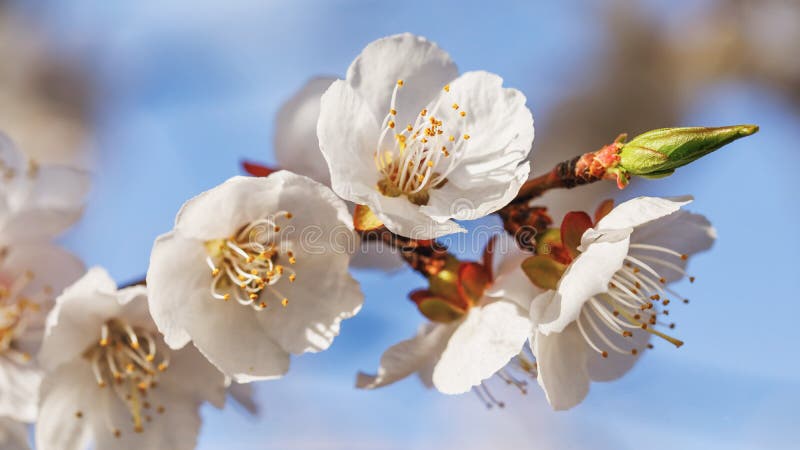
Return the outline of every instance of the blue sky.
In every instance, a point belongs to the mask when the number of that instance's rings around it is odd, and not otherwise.
[[[713,250],[696,258],[690,267],[699,281],[678,287],[693,303],[672,313],[678,316],[678,334],[688,343],[678,351],[661,344],[620,382],[594,385],[586,403],[567,413],[552,413],[538,389],[524,397],[501,386],[494,390],[510,405],[503,411],[486,411],[474,396],[449,397],[426,391],[413,378],[377,392],[358,392],[352,387],[357,370],[374,370],[385,347],[412,334],[422,319],[403,294],[422,283],[416,275],[405,272],[389,276],[358,272],[367,298],[363,312],[346,323],[332,349],[322,354],[296,358],[288,377],[256,386],[263,413],[254,420],[233,409],[206,411],[199,449],[316,448],[324,449],[477,448],[638,448],[646,441],[649,448],[788,448],[793,441],[793,419],[800,396],[796,286],[800,274],[798,229],[799,155],[792,143],[800,139],[796,109],[766,87],[726,80],[697,98],[679,123],[652,126],[758,123],[762,131],[662,181],[639,181],[622,196],[693,194],[697,200],[690,208],[708,216],[718,229],[719,239]],[[586,1],[488,3],[473,1],[417,2],[296,1],[284,3],[236,0],[213,6],[188,0],[120,2],[78,0],[36,1],[20,7],[88,68],[100,85],[96,116],[94,185],[84,219],[63,241],[91,265],[104,265],[120,283],[143,274],[154,237],[170,228],[178,207],[191,196],[237,174],[240,158],[272,161],[273,117],[280,104],[309,78],[319,74],[341,75],[363,46],[382,35],[410,31],[427,36],[448,51],[462,70],[483,69],[501,74],[508,85],[522,89],[538,123],[547,121],[548,107],[591,76],[586,62],[605,45],[595,3]],[[648,2],[647,9],[677,21],[698,6],[670,7],[664,2]]]

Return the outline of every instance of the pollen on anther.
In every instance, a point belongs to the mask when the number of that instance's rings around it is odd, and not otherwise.
[[[393,115],[397,115],[397,111],[394,109],[390,109],[390,114]]]
[[[465,111],[461,111],[460,114],[461,117],[465,117],[467,113]]]
[[[666,283],[666,279],[663,277],[662,276],[659,280],[659,281],[661,284],[665,284]]]
[[[266,308],[267,306],[266,302],[263,302],[263,301],[259,303],[259,307],[262,309]]]
[[[285,215],[285,216],[287,219],[291,219],[293,218],[293,214],[289,212],[288,211]]]
[[[409,132],[413,130],[413,129],[412,125],[408,124],[406,128]]]
[[[75,417],[79,419],[83,417],[83,413],[81,411],[77,411],[75,414]]]
[[[252,300],[254,300],[258,299],[258,294],[254,293],[250,293],[252,294],[249,294],[249,298]]]
[[[463,137],[464,140],[468,140],[470,139],[470,135],[468,134],[464,134]]]
[[[692,276],[690,277],[689,278],[690,283],[693,283],[695,281],[695,277]]]
[[[402,87],[404,84],[404,80],[400,79],[397,80],[397,85],[398,87]]]
[[[683,254],[680,256],[681,260],[685,260],[684,261],[688,259],[688,255],[687,254]]]
[[[634,349],[631,350],[631,354],[633,355],[637,355],[638,354],[638,350],[634,348]]]
[[[459,109],[459,105],[456,103],[455,102],[452,106],[452,107],[454,110],[458,110]]]
[[[388,124],[389,128],[395,128],[395,122],[393,121],[389,121]]]
[[[113,432],[113,434],[115,437],[116,438],[120,438],[122,433],[121,432],[119,429],[115,429]]]
[[[450,85],[448,84],[446,85],[445,85],[443,89],[445,92],[449,92],[450,90]]]
[[[428,111],[427,109],[422,109],[420,113],[420,116],[425,117]]]
[[[448,138],[448,139],[450,142],[454,142],[455,141],[455,137],[451,135]]]
[[[230,295],[229,293],[225,293],[223,296],[223,300],[226,301],[230,300]]]
[[[603,358],[607,358],[608,356],[608,352],[606,351],[602,351],[601,355]]]
[[[286,307],[287,306],[289,302],[288,298],[283,298],[281,301],[281,305],[284,307]]]
[[[429,167],[433,167],[434,165],[433,161],[429,161],[431,160],[427,161],[427,166]]]
[[[296,278],[296,274],[290,274],[289,276],[289,280],[290,282],[294,282]]]
[[[212,271],[212,276],[216,276],[219,275],[220,271],[220,269],[218,268],[214,268]]]

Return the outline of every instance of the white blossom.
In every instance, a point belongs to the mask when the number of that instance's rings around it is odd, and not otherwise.
[[[352,220],[343,202],[324,186],[308,178],[285,171],[279,171],[265,178],[236,177],[188,201],[178,214],[174,230],[158,238],[153,248],[147,279],[151,312],[167,343],[173,348],[181,348],[190,341],[225,374],[240,382],[280,377],[289,369],[289,353],[319,352],[328,348],[339,331],[341,321],[357,313],[364,299],[359,286],[348,272],[349,254],[344,245],[354,239]]]
[[[390,231],[410,238],[427,239],[465,230],[450,219],[467,220],[480,218],[506,205],[516,194],[530,172],[527,158],[533,139],[533,121],[522,92],[502,87],[502,78],[486,72],[467,72],[460,76],[448,54],[424,38],[407,33],[380,39],[368,45],[349,67],[345,80],[336,80],[322,97],[317,131],[320,147],[329,166],[333,191],[348,201],[369,206]]]

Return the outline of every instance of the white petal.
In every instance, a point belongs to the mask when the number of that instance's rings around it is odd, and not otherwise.
[[[576,325],[572,324],[561,332],[548,335],[537,333],[533,339],[532,348],[538,367],[538,383],[542,387],[551,406],[556,410],[564,410],[574,407],[582,401],[588,393],[590,382],[587,366],[587,346]]]
[[[457,68],[448,55],[435,44],[421,37],[405,33],[379,39],[367,45],[349,67],[346,77],[347,81],[368,104],[374,117],[381,119],[389,113],[390,100],[392,92],[398,80],[404,80],[404,86],[399,90],[397,100],[397,122],[403,124],[410,122],[431,99],[449,82],[455,79],[458,74]]]
[[[257,312],[234,301],[227,302],[209,298],[191,300],[191,307],[186,308],[186,321],[185,326],[195,345],[218,369],[238,382],[247,382],[280,377],[286,373],[289,367],[289,354],[276,343],[260,323],[256,316]]]
[[[704,216],[683,211],[678,211],[659,220],[653,221],[636,228],[631,237],[631,244],[639,243],[664,247],[685,255],[691,255],[710,249],[716,238],[716,231]],[[659,274],[669,282],[675,281],[682,278],[683,274],[668,267],[658,265],[657,269]],[[670,261],[685,270],[688,260],[676,259]],[[643,250],[636,250],[637,254],[644,253],[663,258],[664,253],[654,253]]]
[[[455,328],[449,324],[445,325],[441,324],[426,323],[420,329],[418,333],[414,338],[400,342],[388,348],[382,355],[377,375],[370,375],[363,373],[357,374],[356,388],[367,389],[372,389],[388,385],[400,380],[424,368],[433,362],[438,360]]]
[[[61,166],[43,165],[38,168],[35,176],[29,177],[24,174],[17,175],[19,179],[12,190],[8,192],[6,202],[9,216],[0,228],[3,240],[9,242],[33,242],[58,235],[78,220],[82,214],[84,199],[89,187],[89,178],[87,173],[76,169]]]
[[[25,168],[27,163],[27,158],[19,149],[9,136],[0,131],[0,168],[10,169],[16,172]]]
[[[523,183],[527,180],[530,169],[530,164],[526,162],[520,165],[513,164],[513,171],[509,173],[493,172],[491,181],[482,177],[490,172],[474,174],[475,184],[464,187],[449,182],[440,188],[431,190],[428,203],[420,208],[421,212],[439,222],[450,219],[461,220],[473,220],[483,217],[504,207],[516,196]],[[448,177],[448,181],[452,178]]]
[[[320,111],[320,98],[336,79],[335,77],[317,77],[310,80],[280,108],[276,117],[274,147],[275,154],[279,167],[311,178],[326,185],[330,185],[330,176],[328,166],[319,148],[319,143],[316,132],[317,123]]]
[[[466,229],[452,221],[440,222],[421,212],[420,208],[409,201],[405,196],[397,197],[387,197],[376,192],[369,196],[370,200],[364,203],[368,204],[372,210],[388,229],[394,233],[415,239],[432,239],[454,233],[466,233]]]
[[[438,390],[446,394],[458,394],[466,392],[501,369],[515,356],[519,354],[532,329],[527,312],[511,302],[501,300],[482,307],[472,308],[463,322],[458,327],[450,339],[447,346],[433,372],[433,383]]]
[[[317,352],[327,349],[339,333],[341,321],[355,315],[360,309],[363,302],[363,296],[358,283],[348,273],[349,254],[343,253],[311,254],[299,251],[295,254],[297,262],[291,268],[297,272],[296,282],[282,281],[275,286],[290,300],[287,306],[282,308],[276,300],[264,310],[250,313],[257,317],[266,331],[284,350],[296,354],[308,352]]]
[[[644,331],[635,330],[632,338],[626,338],[616,334],[610,333],[606,333],[606,337],[612,341],[616,346],[622,349],[637,349],[638,351],[636,355],[629,353],[622,354],[615,351],[609,351],[608,355],[605,359],[599,354],[591,349],[587,349],[588,363],[588,368],[591,379],[595,381],[611,381],[619,378],[628,372],[641,357],[651,339],[652,334]],[[593,335],[592,337],[594,342],[602,342],[599,337],[595,339]],[[592,333],[594,332],[586,329],[587,333]]]
[[[594,226],[595,230],[613,229],[634,228],[676,212],[683,206],[691,202],[692,198],[688,196],[672,198],[644,197],[634,198],[618,205]]]
[[[379,123],[372,114],[367,103],[345,82],[340,80],[333,83],[320,100],[320,113],[317,129],[319,145],[329,167],[331,179],[331,186],[338,196],[361,205],[367,203],[368,196],[372,193],[377,193],[378,171],[373,162],[373,154],[376,149],[379,133]]]
[[[36,450],[85,450],[90,438],[90,429],[89,416],[98,408],[97,403],[98,396],[104,392],[109,392],[110,389],[100,389],[97,385],[89,364],[85,359],[79,357],[67,363],[59,366],[46,375],[42,383],[40,395],[41,401],[35,434]],[[79,412],[83,415],[80,419],[75,415]]]
[[[187,346],[182,349],[170,352],[170,362],[169,367],[159,378],[159,390],[168,390],[186,398],[192,398],[198,401],[207,401],[219,409],[224,406],[226,390],[225,376],[212,365],[192,346]]]
[[[279,211],[278,205],[285,184],[297,184],[299,179],[308,184],[313,183],[310,179],[284,171],[279,171],[267,177],[247,177],[239,176],[231,178],[221,184],[191,199],[185,203],[176,218],[175,230],[184,236],[198,239],[202,241],[227,237],[248,223]]]
[[[23,423],[6,418],[0,418],[0,448],[7,450],[29,450],[28,437],[27,429]]]
[[[184,347],[191,339],[185,327],[186,308],[191,301],[211,301],[209,271],[203,262],[206,255],[202,241],[183,238],[173,232],[157,237],[152,250],[146,279],[149,292],[148,301],[151,314],[159,330],[164,336],[166,343],[173,349]]]
[[[39,387],[42,376],[41,372],[33,361],[23,365],[0,354],[0,416],[7,416],[19,421],[32,422],[36,419]]]
[[[64,288],[77,280],[85,271],[84,265],[76,256],[57,246],[45,243],[37,243],[35,244],[23,244],[6,247],[7,254],[0,264],[0,270],[4,275],[14,277],[23,275],[27,272],[33,273],[33,277],[22,293],[32,297],[39,294],[44,290],[51,291],[57,296]]]
[[[227,389],[227,393],[235,402],[235,403],[243,408],[252,415],[257,416],[260,410],[260,406],[255,397],[255,391],[254,384],[248,383],[245,384],[234,382],[228,378],[229,383]]]
[[[56,300],[56,304],[47,319],[47,326],[39,357],[39,361],[45,369],[50,370],[63,363],[79,358],[89,345],[99,338],[99,331],[106,320],[119,314],[122,308],[117,300],[115,283],[104,269],[95,267],[91,269],[80,279],[61,294]]]
[[[576,320],[585,302],[597,294],[608,291],[608,285],[613,275],[622,267],[625,257],[628,253],[629,240],[625,239],[617,242],[596,242],[591,245],[573,261],[560,280],[557,290],[560,296],[560,311],[558,317],[551,321],[539,324],[538,329],[541,333],[547,334],[561,332],[568,325]]]

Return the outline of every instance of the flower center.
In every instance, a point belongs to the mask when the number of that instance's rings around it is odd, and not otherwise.
[[[669,314],[667,307],[671,302],[669,296],[680,297],[680,295],[666,286],[667,281],[657,270],[665,270],[687,275],[678,263],[689,256],[661,246],[642,244],[631,244],[629,252],[623,267],[612,277],[608,292],[591,298],[584,306],[576,322],[581,333],[589,346],[603,357],[607,357],[610,350],[617,353],[637,355],[642,350],[633,346],[624,346],[618,336],[631,340],[636,333],[649,333],[665,340],[678,347],[683,345],[682,341],[664,333],[656,328],[661,327],[675,328],[675,324],[664,320]],[[694,277],[689,277],[690,282],[694,282]]]
[[[98,342],[88,347],[83,356],[90,361],[95,378],[100,389],[110,386],[119,399],[125,404],[131,415],[135,432],[142,432],[144,423],[153,420],[148,411],[152,407],[147,400],[150,390],[156,388],[159,373],[167,370],[169,364],[168,353],[164,346],[160,349],[153,335],[142,328],[133,326],[121,319],[115,318],[105,322],[101,328]],[[156,355],[161,352],[161,362],[155,363]],[[111,427],[118,438],[121,434],[119,429]],[[159,413],[163,413],[165,407],[159,406],[155,409]],[[75,417],[82,417],[80,410]]]
[[[377,170],[383,175],[377,186],[382,194],[391,197],[406,195],[412,203],[420,205],[428,204],[429,190],[439,188],[445,184],[449,175],[463,158],[469,135],[456,132],[448,132],[447,127],[440,118],[436,117],[425,108],[418,114],[414,123],[401,127],[396,122],[397,111],[396,106],[398,91],[404,84],[403,80],[398,80],[393,90],[390,103],[390,109],[381,126],[382,131],[376,146],[374,160]],[[452,109],[458,113],[458,117],[463,118],[468,114],[456,103],[452,103]],[[436,111],[445,96],[440,97],[430,111]],[[443,90],[449,94],[450,88],[448,84]]]
[[[212,297],[226,301],[233,299],[242,305],[249,306],[258,311],[268,308],[269,296],[280,302],[284,308],[288,305],[289,299],[279,291],[275,285],[285,278],[294,283],[297,273],[288,266],[296,264],[296,258],[292,250],[286,250],[280,239],[282,227],[277,220],[290,220],[293,214],[283,211],[250,223],[241,228],[236,234],[228,238],[208,241],[206,245],[209,255],[206,260],[211,270],[212,279],[210,289]]]
[[[23,295],[23,291],[28,287],[35,276],[33,272],[27,271],[21,275],[12,278],[0,274],[0,355],[7,357],[20,364],[28,363],[31,359],[31,355],[25,351],[21,350],[18,345],[18,339],[24,335],[30,325],[42,311],[41,304],[52,297],[52,288],[46,287],[30,296]]]

